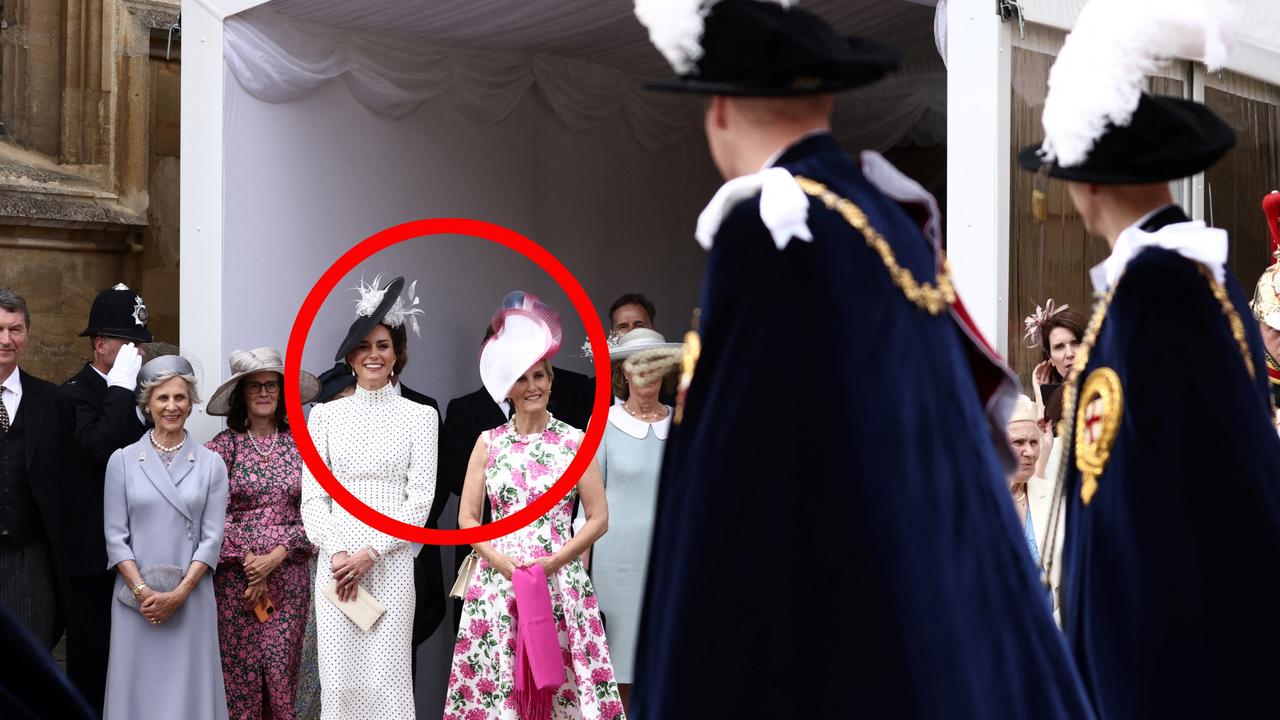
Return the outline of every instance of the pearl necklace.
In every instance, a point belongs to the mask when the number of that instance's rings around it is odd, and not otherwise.
[[[251,430],[246,429],[246,433],[249,437],[254,450],[261,456],[265,457],[269,457],[275,446],[278,439],[279,434],[278,430],[272,433],[272,438],[265,451],[260,448],[257,440],[252,434]]]
[[[159,451],[166,454],[173,454],[182,448],[186,440],[186,435],[184,431],[182,439],[177,445],[171,447],[167,447],[159,443],[156,439],[154,429],[150,431],[150,440],[154,447]]]
[[[662,419],[666,414],[666,410],[665,406],[659,405],[657,410],[648,413],[639,411],[632,409],[628,403],[624,403],[623,408],[632,416],[646,422],[654,422]]]

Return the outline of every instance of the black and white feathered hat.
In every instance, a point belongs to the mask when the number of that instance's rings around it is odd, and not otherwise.
[[[356,317],[335,354],[335,361],[341,361],[380,323],[395,328],[408,324],[416,336],[421,336],[417,317],[425,312],[416,306],[420,301],[415,295],[416,281],[409,286],[408,301],[401,297],[401,291],[404,285],[404,277],[396,277],[383,286],[381,273],[368,284],[362,281],[355,289],[360,296],[356,303]]]
[[[870,84],[900,66],[901,56],[895,48],[873,40],[840,36],[820,17],[794,6],[796,0],[635,0],[635,15],[648,30],[651,40],[677,73],[678,79],[648,84],[648,89],[732,96],[780,97],[828,93]]]
[[[1146,93],[1146,77],[1155,73],[1165,62],[1180,58],[1202,61],[1211,72],[1224,65],[1240,10],[1230,0],[1091,0],[1083,9],[1051,69],[1042,120],[1046,140],[1021,151],[1016,159],[1022,168],[1067,180],[1100,184],[1148,184],[1189,177],[1211,166],[1235,144],[1235,133],[1228,124],[1202,104],[1178,98],[1157,96]]]

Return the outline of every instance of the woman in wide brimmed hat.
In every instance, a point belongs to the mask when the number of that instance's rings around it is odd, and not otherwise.
[[[546,516],[504,537],[471,545],[481,559],[466,591],[445,706],[445,717],[529,718],[528,709],[540,706],[554,717],[614,720],[623,714],[596,597],[579,556],[608,529],[608,513],[599,471],[593,462],[575,487]],[[492,499],[494,520],[510,516],[546,493],[565,471],[580,447],[584,433],[557,419],[546,410],[554,375],[550,362],[561,343],[561,325],[558,313],[530,294],[518,291],[508,294],[490,324],[496,333],[486,341],[480,360],[480,375],[494,402],[510,401],[515,412],[510,420],[478,437],[467,467],[459,512],[459,528],[479,527],[485,494]],[[557,628],[542,639],[559,644],[551,655],[563,662],[553,673],[560,681],[519,690],[516,655],[527,643],[516,636],[515,604],[521,602],[513,576],[536,564],[545,574]],[[587,522],[575,535],[572,531],[572,507],[580,495]]]
[[[284,362],[278,349],[267,347],[230,353],[230,377],[215,391],[207,407],[208,414],[227,417],[229,427],[205,445],[220,455],[228,468],[229,498],[220,563],[213,582],[219,610],[219,639],[230,714],[235,717],[261,717],[267,713],[279,720],[293,719],[303,634],[310,597],[309,558],[316,552],[306,537],[300,513],[302,460],[289,429],[283,401]],[[302,371],[300,385],[302,403],[308,401],[318,392],[318,380]],[[258,614],[269,614],[267,621],[259,621]]]
[[[307,536],[319,549],[314,592],[321,691],[321,718],[337,720],[412,720],[415,716],[410,654],[415,607],[414,557],[420,547],[371,528],[334,503],[307,468],[303,468],[302,515]],[[391,379],[404,365],[407,326],[418,332],[416,300],[411,284],[407,301],[401,297],[403,277],[383,285],[379,276],[370,285],[360,284],[355,318],[334,359],[345,361],[357,377],[354,395],[314,406],[307,424],[312,439],[323,460],[346,489],[376,511],[412,526],[425,525],[435,492],[439,419],[435,409],[402,397]],[[368,632],[361,630],[324,593],[330,587],[341,602],[355,598],[361,588],[385,606],[385,613]]]
[[[672,392],[684,345],[667,342],[659,332],[641,327],[624,334],[609,348],[614,396],[623,401],[610,407],[604,436],[596,457],[605,487],[610,516],[610,533],[596,543],[591,560],[592,577],[608,624],[614,667],[624,704],[629,702],[647,563],[653,530],[662,457],[672,420],[672,408],[659,401],[660,392]]]

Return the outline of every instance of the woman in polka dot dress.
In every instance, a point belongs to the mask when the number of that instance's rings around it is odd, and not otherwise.
[[[514,693],[516,606],[511,575],[515,568],[540,563],[546,572],[558,638],[565,667],[565,682],[552,691],[551,719],[619,720],[624,717],[594,590],[579,557],[607,529],[607,510],[602,479],[594,461],[578,483],[548,514],[512,534],[473,546],[482,559],[465,595],[463,615],[456,642],[443,717],[447,720],[531,720],[518,718]],[[479,526],[484,497],[487,493],[496,520],[515,513],[546,493],[568,467],[580,445],[584,433],[552,417],[546,410],[553,379],[549,358],[559,346],[559,317],[534,297],[518,292],[510,294],[494,320],[496,333],[486,345],[481,358],[481,376],[494,401],[509,400],[515,411],[512,420],[479,436],[469,462],[460,505],[459,528]],[[573,503],[580,494],[587,521],[575,537],[571,534]]]
[[[322,720],[415,720],[411,665],[411,635],[415,605],[414,550],[409,543],[369,527],[332,501],[308,470],[304,472],[302,514],[308,538],[320,549],[314,588]],[[389,379],[404,357],[406,315],[396,313],[403,280],[398,278],[384,288],[361,288],[366,298],[357,309],[358,316],[340,350],[358,378],[353,396],[314,407],[308,422],[309,434],[324,460],[344,487],[367,505],[402,522],[420,526],[426,522],[435,491],[438,419],[435,409],[401,398]],[[365,633],[324,596],[323,589],[335,582],[339,598],[354,598],[360,586],[386,607],[386,613]]]

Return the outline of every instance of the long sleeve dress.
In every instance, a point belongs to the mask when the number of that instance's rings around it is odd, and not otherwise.
[[[108,568],[130,559],[144,572],[152,565],[172,565],[185,572],[193,561],[200,561],[213,570],[218,566],[228,491],[225,465],[220,457],[189,438],[167,466],[146,437],[115,452],[108,461],[104,485],[104,523]],[[228,717],[219,646],[216,605],[211,577],[201,578],[184,603],[164,622],[154,626],[136,609],[121,603],[114,594],[111,603],[111,639],[103,720],[224,720]],[[125,579],[117,573],[116,592],[127,591]]]
[[[229,498],[219,567],[213,579],[218,609],[222,664],[230,715],[238,720],[256,720],[263,716],[263,684],[274,720],[293,720],[304,627],[310,610],[311,581],[307,563],[315,550],[306,537],[300,512],[302,462],[291,434],[286,430],[278,432],[273,439],[255,441],[245,434],[226,429],[205,445],[222,457],[228,469]],[[242,564],[247,554],[266,555],[280,545],[288,552],[283,562],[267,577],[267,594],[276,610],[266,622],[260,622],[244,596],[248,583]]]
[[[516,606],[513,583],[482,559],[466,592],[447,691],[443,720],[518,720],[514,696]],[[565,682],[555,691],[551,720],[625,720],[595,592],[580,559],[574,558],[548,579],[558,638],[566,664]],[[542,433],[518,435],[513,420],[482,435],[488,450],[484,482],[495,520],[511,515],[543,495],[564,473],[581,444],[583,432],[552,418]],[[520,562],[552,555],[571,539],[572,508],[578,492],[575,487],[546,515],[518,531],[491,541],[493,548]]]
[[[381,532],[361,522],[329,497],[308,469],[304,468],[302,516],[308,538],[319,548],[314,588],[322,720],[415,720],[411,666],[411,634],[415,607],[414,550],[408,542]],[[325,462],[345,488],[368,506],[399,521],[418,526],[425,525],[435,492],[439,416],[433,408],[401,398],[390,384],[374,392],[357,387],[355,395],[314,407],[308,422],[309,434]],[[386,608],[386,612],[368,632],[362,631],[322,594],[331,582],[331,557],[341,551],[351,553],[371,546],[379,557],[360,584]]]

